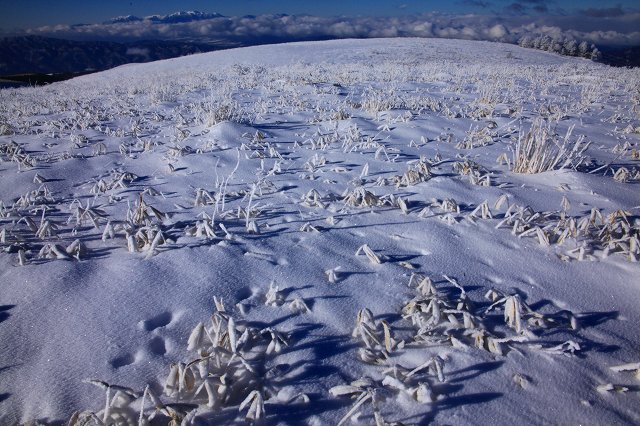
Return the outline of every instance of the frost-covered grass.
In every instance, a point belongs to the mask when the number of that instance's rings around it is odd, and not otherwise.
[[[501,44],[440,40],[397,39],[293,44],[242,49],[125,67],[44,87],[0,91],[0,271],[0,423],[68,420],[75,424],[235,423],[300,424],[477,423],[480,418],[497,424],[554,423],[638,423],[633,371],[637,371],[640,312],[636,304],[639,250],[640,75],[637,70],[618,69]]]
[[[555,137],[549,123],[543,123],[539,121],[534,121],[530,128],[525,134],[521,133],[514,151],[513,170],[518,173],[537,173],[568,168],[577,169],[585,160],[585,152],[590,145],[584,141],[584,134],[573,142],[570,137],[574,127],[568,129],[566,135],[561,139]]]

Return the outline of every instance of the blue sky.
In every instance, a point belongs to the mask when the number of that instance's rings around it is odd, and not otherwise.
[[[458,14],[474,13],[479,14],[522,15],[538,16],[567,14],[572,15],[591,14],[597,16],[619,15],[622,11],[640,7],[636,0],[616,0],[612,1],[600,0],[573,1],[567,0],[455,0],[447,1],[413,0],[247,0],[222,1],[190,0],[185,1],[167,0],[112,0],[108,1],[62,0],[53,1],[37,0],[0,0],[0,29],[8,31],[18,28],[29,28],[46,25],[86,23],[98,23],[115,16],[128,15],[144,16],[154,14],[167,14],[181,10],[197,10],[205,12],[216,12],[230,16],[253,15],[275,13],[298,14],[308,14],[322,16],[346,15],[351,16],[393,16],[412,15],[431,12]]]

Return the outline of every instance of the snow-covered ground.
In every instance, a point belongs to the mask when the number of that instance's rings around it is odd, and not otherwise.
[[[97,412],[91,423],[146,419],[167,423],[169,413],[197,424],[243,424],[246,416],[261,416],[269,424],[367,424],[384,421],[408,424],[637,424],[640,420],[636,371],[640,368],[639,189],[640,73],[496,43],[443,40],[397,39],[303,43],[245,48],[119,68],[44,87],[0,90],[0,237],[0,424],[67,421],[75,410]],[[568,149],[549,170],[532,174],[536,153],[523,152],[527,141],[555,150]],[[109,408],[105,414],[105,390],[85,379],[108,382]]]

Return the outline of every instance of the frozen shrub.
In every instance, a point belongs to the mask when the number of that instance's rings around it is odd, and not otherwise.
[[[513,171],[517,173],[535,174],[547,171],[564,169],[569,167],[575,169],[587,159],[584,154],[590,144],[584,140],[583,135],[572,141],[571,137],[573,126],[568,129],[564,138],[559,140],[549,124],[541,120],[535,120],[527,132],[521,131],[513,155]]]

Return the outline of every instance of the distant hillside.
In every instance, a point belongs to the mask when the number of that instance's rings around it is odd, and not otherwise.
[[[127,63],[138,62],[147,62],[232,47],[235,47],[231,44],[202,44],[190,42],[172,41],[140,41],[128,43],[72,41],[38,36],[0,37],[0,75],[8,75],[30,73],[75,73],[96,70],[104,70]]]
[[[610,48],[604,47],[600,48],[602,56],[599,61],[608,65],[617,66],[636,67],[640,67],[640,46],[630,46],[632,47]]]
[[[23,80],[33,84],[40,84],[48,81],[37,74],[75,75],[88,72],[106,70],[123,64],[147,62],[241,46],[277,43],[292,41],[310,41],[313,37],[264,36],[260,38],[249,37],[242,41],[230,41],[200,42],[192,40],[173,41],[155,40],[136,41],[127,43],[103,41],[76,41],[30,35],[0,38],[0,76],[14,80],[14,75],[29,74]],[[640,46],[623,48],[601,48],[601,56],[597,61],[614,66],[640,66]],[[162,18],[172,20],[204,18],[183,13]],[[113,19],[119,21],[127,21],[141,19],[128,16]],[[53,81],[70,77],[56,77]],[[153,20],[152,16],[143,19]]]

